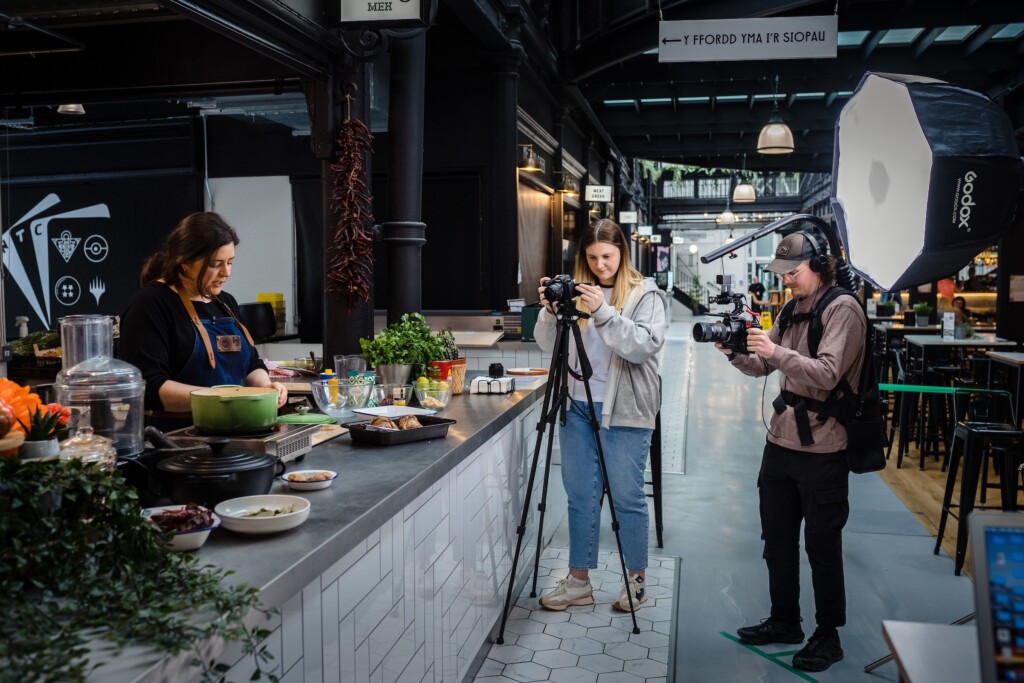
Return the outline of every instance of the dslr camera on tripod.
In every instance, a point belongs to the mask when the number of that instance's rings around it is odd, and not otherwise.
[[[565,302],[569,301],[577,296],[576,284],[571,275],[565,274],[560,274],[548,280],[544,285],[544,295],[548,302],[553,303]]]
[[[731,275],[718,275],[715,280],[721,287],[721,293],[711,299],[712,304],[733,304],[733,310],[719,315],[724,319],[720,322],[694,324],[692,334],[696,342],[721,342],[723,347],[741,354],[748,354],[747,345],[747,330],[752,327],[761,328],[759,317],[745,307],[743,294],[732,292]]]

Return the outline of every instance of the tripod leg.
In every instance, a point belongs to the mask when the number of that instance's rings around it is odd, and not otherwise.
[[[545,392],[541,418],[537,427],[537,435],[521,513],[516,530],[517,540],[512,562],[499,632],[495,642],[500,645],[504,643],[503,635],[511,607],[511,603],[519,557],[525,532],[525,525],[529,510],[539,457],[543,441],[545,423],[549,426],[549,445],[554,439],[554,422],[566,391],[567,353],[559,350],[563,348],[567,351],[568,338],[563,328],[559,327],[556,333],[555,351],[549,373],[549,382]],[[542,515],[546,504],[543,498],[539,507]],[[534,582],[534,594],[537,588]],[[538,558],[540,549],[538,544]],[[546,497],[546,485],[544,491]]]
[[[542,482],[541,501],[538,505],[539,516],[538,520],[537,547],[535,558],[532,589],[530,597],[537,597],[537,583],[539,572],[539,560],[543,547],[544,538],[543,533],[549,482],[554,438],[554,423],[552,420],[548,441]]]

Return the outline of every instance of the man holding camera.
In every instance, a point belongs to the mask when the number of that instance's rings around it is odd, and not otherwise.
[[[747,330],[747,355],[715,343],[728,356],[732,365],[748,376],[764,376],[778,369],[782,393],[775,401],[758,479],[764,558],[768,567],[771,614],[760,623],[736,631],[742,642],[757,645],[804,642],[799,601],[800,529],[803,522],[805,546],[811,568],[817,628],[805,646],[793,658],[793,666],[801,670],[822,671],[844,658],[837,629],[846,623],[846,607],[841,533],[849,514],[845,427],[827,413],[833,391],[844,378],[852,388],[858,386],[866,337],[866,319],[857,301],[851,296],[838,296],[821,311],[822,332],[816,355],[811,354],[808,336],[815,307],[835,281],[835,260],[827,254],[824,238],[811,232],[797,232],[782,239],[767,270],[781,275],[797,302],[787,321],[779,320],[768,332],[754,326]]]

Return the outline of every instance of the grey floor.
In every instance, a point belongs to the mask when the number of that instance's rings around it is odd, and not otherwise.
[[[651,555],[679,557],[678,596],[674,594],[668,681],[695,683],[727,681],[899,681],[896,667],[890,663],[866,675],[864,665],[888,653],[881,632],[882,619],[948,623],[974,610],[970,580],[954,576],[950,557],[932,554],[933,539],[877,475],[850,475],[851,517],[843,535],[849,622],[840,632],[846,658],[826,672],[808,675],[786,668],[795,646],[766,646],[759,651],[739,645],[731,637],[736,628],[768,616],[767,577],[761,554],[756,479],[765,432],[761,414],[767,415],[778,387],[775,381],[743,377],[709,344],[694,344],[689,333],[694,321],[688,310],[673,301],[673,319],[663,361],[664,493],[664,548],[657,549],[652,517]],[[805,632],[815,628],[809,569],[804,561],[802,600]],[[564,523],[556,532],[550,547],[563,549],[569,545]],[[606,518],[601,547],[614,549],[614,540]]]

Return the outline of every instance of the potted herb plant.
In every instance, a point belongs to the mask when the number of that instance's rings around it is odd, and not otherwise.
[[[18,453],[24,459],[44,458],[57,456],[60,452],[59,439],[67,437],[67,427],[70,417],[70,410],[54,403],[43,406],[37,406],[30,413],[28,426],[19,419],[19,423],[25,432],[25,441],[20,445]]]
[[[406,384],[414,371],[422,375],[430,361],[441,358],[443,353],[443,342],[433,332],[420,313],[402,314],[401,319],[385,328],[372,339],[360,339],[360,346],[368,365],[374,367],[380,383],[393,384]]]
[[[440,330],[436,335],[441,343],[439,356],[430,361],[430,373],[432,378],[450,382],[454,395],[462,392],[465,377],[466,357],[460,357],[460,352],[456,344],[454,336],[450,329]]]
[[[912,307],[912,309],[916,317],[916,322],[917,326],[922,327],[926,326],[930,324],[930,316],[935,307],[926,302],[916,302]]]
[[[879,302],[876,307],[876,315],[879,317],[891,317],[895,315],[895,302],[890,300],[885,302]]]

